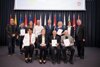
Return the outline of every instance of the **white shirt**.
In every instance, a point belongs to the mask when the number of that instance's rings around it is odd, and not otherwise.
[[[36,25],[33,30],[33,32],[37,38],[38,36],[38,35],[42,34],[41,33],[42,28],[43,30],[43,26],[40,26]]]
[[[30,36],[28,32],[27,34],[25,34],[23,41],[22,49],[24,46],[30,46]],[[35,41],[35,34],[31,34],[31,44],[34,45]]]
[[[68,30],[67,28],[68,32],[69,36],[71,33],[71,26],[68,26]]]
[[[45,44],[45,36],[42,36],[42,44]]]

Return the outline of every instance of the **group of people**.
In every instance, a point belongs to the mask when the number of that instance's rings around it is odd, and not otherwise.
[[[14,19],[12,19],[14,18],[10,19],[10,24],[8,24],[6,29],[7,31],[8,48],[8,55],[13,55],[15,52],[15,41],[19,42],[16,44],[19,44],[20,52],[22,55],[24,52],[25,58],[25,62],[28,63],[30,62],[30,64],[33,60],[34,49],[38,48],[39,49],[39,62],[40,64],[44,63],[44,64],[46,63],[46,59],[47,55],[49,55],[52,61],[52,63],[60,63],[61,59],[61,56],[63,56],[63,60],[66,64],[69,61],[72,65],[74,63],[73,60],[75,50],[74,48],[74,44],[76,44],[78,53],[78,57],[81,57],[79,58],[84,59],[84,46],[83,42],[85,41],[84,36],[84,28],[80,19],[77,20],[77,25],[75,31],[74,29],[71,25],[71,23],[68,23],[68,26],[64,27],[63,28],[63,23],[62,21],[58,21],[57,25],[56,27],[52,26],[50,18],[48,21],[46,26],[44,27],[40,25],[40,20],[37,20],[37,22],[35,26],[34,26],[32,21],[30,21],[28,26],[26,28],[23,21],[19,26],[18,28],[14,23]],[[70,52],[70,55],[69,60],[68,60],[67,53]],[[36,52],[37,53],[38,55],[38,52]]]

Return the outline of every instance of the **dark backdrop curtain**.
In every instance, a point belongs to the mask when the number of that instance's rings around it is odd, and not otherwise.
[[[62,20],[64,19],[59,19],[59,16],[63,18],[63,15],[66,14],[66,18],[68,18],[69,13],[71,16],[71,21],[74,13],[76,17],[77,20],[78,13],[79,14],[83,24],[85,27],[85,32],[86,44],[84,45],[88,46],[95,47],[100,45],[96,43],[96,0],[86,0],[86,11],[48,11],[50,10],[46,11],[44,11],[40,10],[42,11],[38,11],[34,10],[36,11],[32,10],[28,11],[28,10],[15,11],[13,10],[14,8],[14,0],[0,0],[1,2],[1,11],[0,9],[1,13],[0,20],[1,20],[0,25],[0,45],[7,45],[6,32],[5,28],[6,26],[9,22],[10,15],[11,13],[13,17],[15,13],[16,14],[17,14],[18,21],[19,19],[20,14],[24,15],[27,14],[29,17],[30,13],[33,17],[36,13],[37,17],[38,20],[39,18],[40,13],[42,16],[43,18],[45,14],[47,15],[47,20],[50,13],[52,16],[52,23],[53,21],[53,17],[56,13],[57,17],[57,22],[58,20]],[[42,17],[42,21],[44,21],[44,17],[43,19]],[[66,20],[67,22],[67,19]]]

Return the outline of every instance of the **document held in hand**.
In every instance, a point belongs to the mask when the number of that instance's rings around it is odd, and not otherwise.
[[[20,36],[24,36],[25,34],[25,29],[21,29],[20,32]]]
[[[67,46],[65,47],[70,46],[70,42],[69,39],[64,39],[64,45]]]
[[[52,40],[52,46],[55,46],[53,47],[57,46],[57,40]]]
[[[61,35],[61,34],[63,30],[62,29],[58,29],[57,34],[60,35]]]

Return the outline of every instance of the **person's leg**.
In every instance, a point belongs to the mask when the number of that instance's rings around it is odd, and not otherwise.
[[[27,46],[24,47],[25,57],[25,62],[28,63],[28,57],[29,47]]]
[[[61,46],[57,47],[57,62],[60,63],[60,61],[61,51],[60,47]]]
[[[71,53],[70,59],[69,60],[71,64],[75,63],[73,62],[73,58],[75,50],[73,47],[69,47],[69,49]]]
[[[55,58],[56,60],[55,55],[55,48],[53,47],[51,47],[51,56],[52,62],[55,62]]]
[[[14,38],[12,38],[12,54],[16,53],[15,52],[15,43],[16,39]]]
[[[29,61],[32,62],[33,53],[34,49],[34,46],[32,45],[30,46],[29,47]]]
[[[43,53],[44,51],[43,56],[43,62],[45,65],[46,61],[47,51],[47,48],[43,48]]]
[[[84,59],[84,46],[83,42],[81,42],[80,51],[80,58],[83,59]]]
[[[20,36],[19,45],[21,55],[23,52],[22,50],[23,38],[24,37]]]
[[[66,50],[67,48],[66,47],[62,47],[62,53],[64,62],[67,63],[67,59]]]
[[[41,46],[40,48],[40,60],[39,61],[41,65],[42,62],[43,54],[43,50]]]
[[[80,41],[76,41],[77,50],[78,56],[79,58],[80,56]]]
[[[12,46],[12,39],[10,38],[8,38],[8,55],[11,55],[12,48],[11,50]]]

